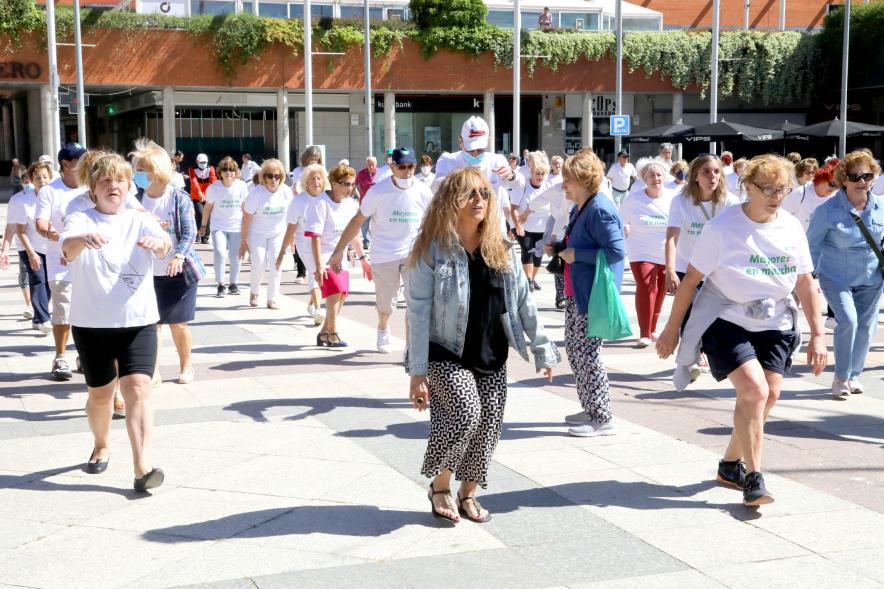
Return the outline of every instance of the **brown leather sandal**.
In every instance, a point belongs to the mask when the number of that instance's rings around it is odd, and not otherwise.
[[[436,510],[435,504],[433,502],[433,497],[437,495],[446,495],[451,496],[449,488],[441,491],[436,491],[431,481],[429,488],[428,498],[431,504],[431,510],[432,514],[435,518],[443,520],[452,524],[458,523],[458,520],[443,514]]]
[[[477,518],[472,516],[463,506],[466,501],[472,501],[476,509],[476,513],[481,513],[484,508],[481,505],[473,496],[461,497],[458,493],[458,510],[460,515],[465,518],[476,523],[486,523],[492,519],[491,514],[488,512],[484,518]]]

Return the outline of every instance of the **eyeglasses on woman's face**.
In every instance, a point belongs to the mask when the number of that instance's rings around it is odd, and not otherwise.
[[[351,181],[352,182],[336,182],[336,184],[340,185],[349,189],[351,189],[355,186],[355,182]]]
[[[846,177],[848,181],[852,183],[867,182],[871,182],[874,178],[874,174],[871,172],[867,172],[863,173],[848,173]]]
[[[754,182],[751,183],[758,188],[764,195],[770,197],[774,196],[781,197],[793,192],[793,186],[777,186],[767,185],[763,186]]]
[[[224,168],[219,171],[222,173],[236,173],[236,170],[235,170],[231,168]]]
[[[271,181],[281,181],[284,175],[280,174],[264,174],[263,176],[266,180]]]

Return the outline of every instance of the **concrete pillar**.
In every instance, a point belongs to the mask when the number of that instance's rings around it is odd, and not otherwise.
[[[485,91],[483,99],[483,117],[489,128],[489,140],[488,151],[495,154],[495,94],[491,91]]]
[[[394,149],[396,145],[395,92],[384,92],[384,143],[386,149]]]
[[[255,16],[259,16],[259,1],[257,0],[252,0],[252,14]]]
[[[672,123],[682,123],[684,111],[684,96],[683,92],[675,92],[672,97]],[[682,146],[681,142],[675,143],[675,152],[673,155],[675,159],[682,159]]]
[[[21,161],[25,161],[29,158],[26,149],[25,140],[26,134],[24,110],[25,106],[22,98],[16,97],[12,99],[12,115],[13,139],[13,157],[17,157]],[[57,154],[53,154],[54,159]]]
[[[286,87],[277,90],[277,126],[276,130],[277,138],[277,157],[282,163],[283,167],[287,170],[291,170],[290,161],[290,142],[289,119],[288,92]]]
[[[12,159],[13,143],[13,139],[11,121],[10,122],[11,112],[8,103],[4,103],[2,106],[2,112],[0,112],[0,117],[2,117],[2,129],[0,129],[0,134],[2,134],[2,147],[3,151],[0,157],[4,160],[8,160]]]
[[[163,122],[162,133],[162,138],[163,146],[169,154],[173,154],[176,150],[176,123],[174,91],[172,87],[167,86],[162,88],[162,118]]]
[[[593,147],[593,128],[592,93],[586,91],[583,95],[582,108],[582,124],[581,122],[582,137],[581,141],[582,147]]]
[[[786,27],[786,6],[787,0],[780,0],[780,4],[779,9],[780,7],[779,22],[779,30],[784,31]]]
[[[40,86],[39,92],[40,100],[40,119],[42,123],[41,128],[41,134],[42,142],[40,151],[51,155],[54,161],[56,154],[52,154],[56,132],[55,125],[57,119],[50,116],[52,95],[50,86],[46,84]]]

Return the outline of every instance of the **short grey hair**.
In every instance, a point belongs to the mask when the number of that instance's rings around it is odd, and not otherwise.
[[[377,158],[374,156],[368,156],[365,161],[366,161],[367,165],[369,163],[371,163],[377,164]]]
[[[671,150],[675,149],[672,143],[662,143],[659,148],[661,150],[667,149]]]

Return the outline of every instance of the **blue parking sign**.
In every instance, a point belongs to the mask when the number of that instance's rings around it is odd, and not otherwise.
[[[630,126],[630,115],[614,115],[610,117],[610,134],[613,136],[622,136],[629,135],[631,131]]]

